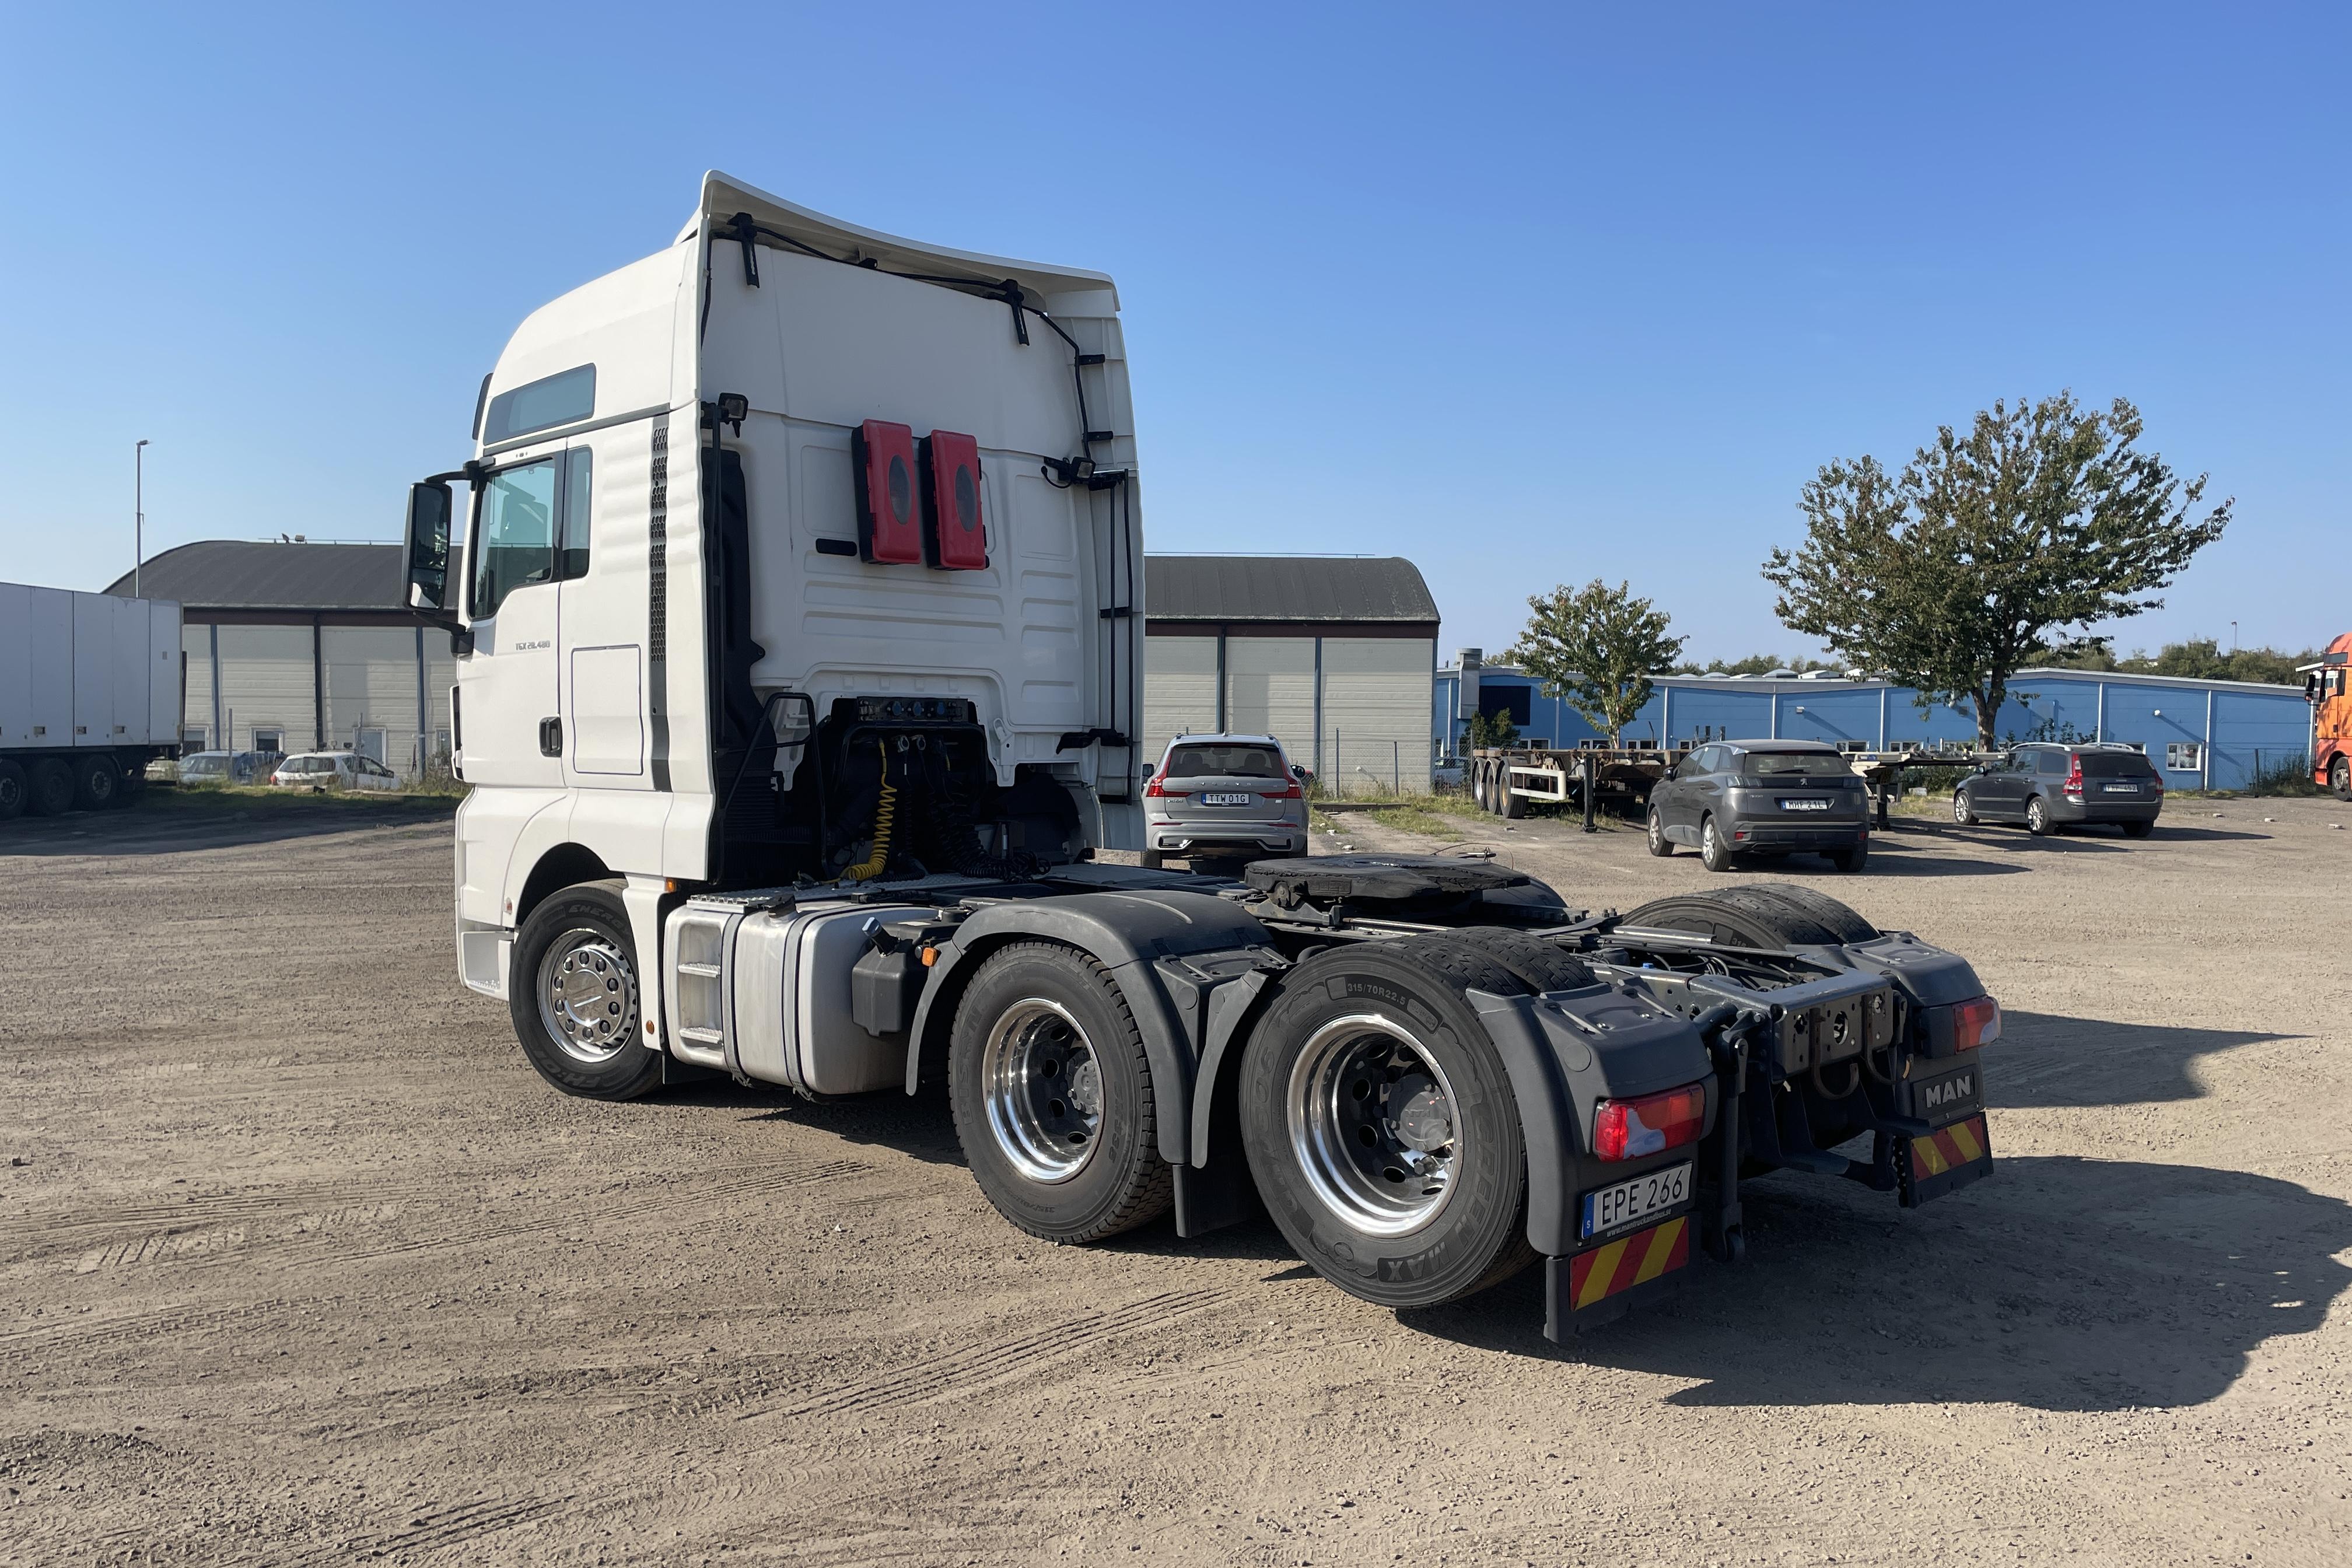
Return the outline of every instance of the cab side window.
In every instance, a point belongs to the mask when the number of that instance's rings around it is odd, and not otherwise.
[[[565,453],[565,495],[558,563],[559,575],[565,580],[585,576],[589,563],[593,452],[585,447],[576,447]]]
[[[494,616],[508,595],[522,587],[584,574],[587,567],[592,468],[591,452],[579,449],[499,470],[488,480],[481,501],[474,547],[469,615],[478,621]]]

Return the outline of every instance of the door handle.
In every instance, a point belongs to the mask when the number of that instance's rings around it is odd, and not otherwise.
[[[543,756],[553,758],[562,755],[562,722],[559,715],[541,719],[539,728],[540,749]]]

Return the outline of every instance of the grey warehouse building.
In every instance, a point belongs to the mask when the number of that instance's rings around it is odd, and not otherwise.
[[[1417,566],[1403,558],[1150,555],[1146,560],[1145,755],[1153,765],[1174,734],[1221,730],[1273,734],[1333,793],[1429,789],[1433,757],[1429,721],[1440,626],[1438,608]]]
[[[1338,794],[1381,788],[1428,789],[1439,612],[1417,567],[1403,558],[1147,556],[1144,755],[1154,765],[1172,735],[1223,729],[1272,734]],[[208,541],[163,551],[142,567],[141,592],[184,604],[187,684],[182,738],[186,750],[356,750],[408,776],[449,756],[449,692],[456,672],[447,633],[424,628],[404,610],[398,544]],[[130,594],[127,574],[106,591]]]
[[[402,550],[395,544],[207,541],[173,548],[142,563],[140,593],[183,603],[185,695],[182,736],[184,750],[288,751],[349,749],[373,757],[406,778],[435,763],[446,768],[451,744],[448,695],[456,670],[447,633],[424,628],[404,608]],[[129,595],[132,582],[127,574],[105,591]]]

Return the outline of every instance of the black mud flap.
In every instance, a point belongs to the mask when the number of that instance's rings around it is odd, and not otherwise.
[[[1923,1137],[1896,1140],[1895,1163],[1901,1207],[1912,1208],[1968,1185],[1991,1173],[1993,1164],[1985,1119],[1979,1113]]]
[[[1687,1276],[1696,1216],[1688,1212],[1648,1228],[1573,1255],[1546,1258],[1546,1338],[1559,1343],[1618,1319],[1635,1308],[1651,1306],[1678,1292]]]

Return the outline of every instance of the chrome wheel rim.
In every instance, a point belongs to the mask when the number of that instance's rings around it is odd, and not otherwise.
[[[1657,812],[1652,811],[1648,825],[1648,833],[1652,846],[1654,847],[1664,841],[1662,816]]]
[[[1067,1008],[1051,998],[1031,997],[1013,1003],[992,1027],[982,1051],[982,1070],[989,1125],[1000,1150],[1024,1178],[1045,1184],[1061,1184],[1076,1176],[1092,1159],[1102,1127],[1103,1097],[1100,1065],[1087,1035]]]
[[[1953,798],[1952,812],[1955,820],[1965,825],[1969,816],[1969,807],[1964,795],[1956,793]]]
[[[2046,825],[2046,812],[2042,803],[2038,799],[2030,804],[2028,810],[2028,818],[2029,826],[2038,832]]]
[[[638,987],[632,964],[615,942],[599,931],[579,928],[562,932],[549,947],[540,962],[536,990],[542,1024],[550,1039],[569,1058],[592,1067],[609,1061],[633,1041],[638,1009]]]
[[[1365,1235],[1385,1238],[1407,1236],[1432,1224],[1452,1197],[1462,1151],[1456,1101],[1443,1070],[1416,1039],[1391,1018],[1369,1013],[1333,1019],[1309,1037],[1294,1063],[1286,1095],[1286,1119],[1294,1157],[1318,1199],[1348,1226]]]

